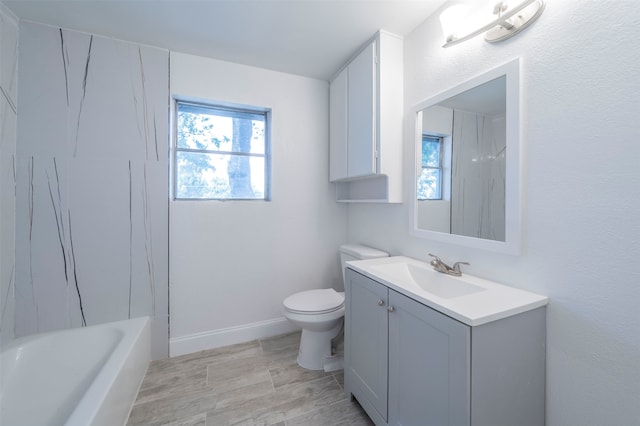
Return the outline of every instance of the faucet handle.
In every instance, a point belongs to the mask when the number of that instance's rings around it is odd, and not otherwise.
[[[439,257],[431,253],[428,253],[428,255],[434,258],[431,262],[430,260],[431,267],[432,266],[437,269],[442,267],[443,263],[444,264]]]
[[[460,265],[470,265],[470,263],[468,262],[455,262],[452,268],[455,272],[460,273]]]

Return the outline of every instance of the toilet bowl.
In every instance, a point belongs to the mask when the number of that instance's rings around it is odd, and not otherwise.
[[[288,320],[302,329],[297,362],[301,367],[312,370],[323,370],[325,366],[325,360],[332,355],[332,340],[339,335],[342,330],[345,307],[344,303],[345,299],[344,293],[330,288],[309,290],[296,293],[286,298],[283,303],[283,313]],[[340,254],[343,280],[346,261],[383,257],[387,257],[388,253],[365,246],[353,245],[342,245],[340,249]]]
[[[323,370],[325,357],[331,356],[331,341],[341,330],[345,310],[344,303],[344,293],[337,292],[333,289],[318,289],[299,292],[286,298],[283,303],[285,317],[290,321],[302,329],[301,338],[297,362],[303,368],[314,370]]]

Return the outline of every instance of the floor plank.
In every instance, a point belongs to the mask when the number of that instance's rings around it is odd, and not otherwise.
[[[296,364],[296,359],[300,335],[299,332],[151,362],[128,421],[128,425],[201,426],[223,426],[227,425],[311,426],[346,425],[369,426],[373,424],[358,404],[349,400],[344,393],[342,371],[328,373],[303,369]]]

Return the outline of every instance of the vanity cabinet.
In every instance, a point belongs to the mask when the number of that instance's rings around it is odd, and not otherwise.
[[[389,290],[388,306],[389,311],[389,409],[388,424],[393,425],[468,425],[469,413],[469,399],[468,384],[470,364],[470,327],[465,325],[392,290]]]
[[[402,89],[403,85],[402,68],[402,38],[380,30],[373,39],[363,47],[333,79],[330,84],[330,181],[336,182],[336,201],[351,202],[401,202],[402,182]]]
[[[345,342],[349,348],[345,347],[345,380],[348,375],[351,383],[349,387],[358,389],[354,393],[363,406],[365,402],[370,406],[367,412],[372,419],[387,419],[388,369],[388,359],[389,331],[387,306],[388,296],[388,290],[385,286],[347,269],[347,280],[349,285],[345,287]]]
[[[544,425],[545,355],[545,307],[539,308],[478,326],[469,326],[450,317],[351,269],[347,269],[345,287],[345,393],[355,397],[376,425],[436,426],[488,425]]]

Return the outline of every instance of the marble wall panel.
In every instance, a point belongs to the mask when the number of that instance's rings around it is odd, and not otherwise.
[[[61,59],[60,30],[52,27],[22,21],[20,25],[19,74],[20,107],[22,119],[18,124],[19,136],[17,150],[18,155],[27,156],[65,156],[67,152],[67,115],[64,65]]]
[[[505,241],[505,190],[506,140],[504,132],[504,117],[492,117],[461,111],[454,111],[453,130],[453,155],[451,217],[451,233],[486,239]]]
[[[16,77],[18,40],[18,26],[16,17],[0,3],[0,347],[14,339],[15,307],[14,285],[15,281],[15,165],[16,143],[17,109],[17,81]]]
[[[15,105],[17,98],[17,73],[18,29],[17,18],[8,10],[1,6],[0,9],[0,51],[3,55],[0,59],[0,88],[2,86],[3,96],[11,100],[11,103]]]
[[[20,67],[19,71],[20,115],[18,120],[16,226],[16,333],[23,335],[55,329],[88,325],[148,315],[153,317],[154,357],[167,356],[168,325],[168,51],[102,37],[33,23],[21,23]]]

